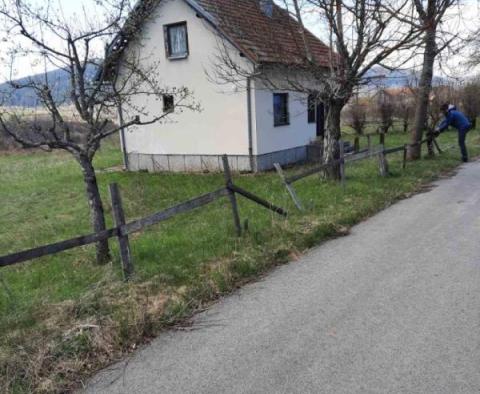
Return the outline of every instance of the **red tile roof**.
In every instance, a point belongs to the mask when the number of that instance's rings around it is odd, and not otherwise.
[[[197,0],[197,3],[217,21],[217,27],[253,61],[259,63],[303,64],[305,59],[305,49],[299,23],[289,15],[286,10],[275,5],[273,7],[273,15],[270,17],[264,14],[259,5],[259,0]],[[330,63],[330,48],[305,28],[305,33],[310,51],[317,65],[328,67]]]
[[[259,0],[184,0],[211,23],[221,32],[248,58],[254,62],[263,64],[270,63],[301,66],[305,64],[306,55],[299,23],[289,15],[287,11],[273,4],[273,13],[271,17],[264,14],[259,5]],[[164,0],[139,0],[122,29],[108,47],[103,69],[108,76],[116,72],[116,65],[120,60],[125,49],[141,28],[145,20],[145,15],[152,15],[155,10]],[[322,67],[329,67],[331,58],[336,56],[328,47],[309,31],[304,29],[310,51],[316,64]],[[101,78],[101,72],[96,77]]]

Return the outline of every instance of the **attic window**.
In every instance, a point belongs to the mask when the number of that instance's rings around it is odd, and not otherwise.
[[[163,109],[164,113],[169,113],[174,111],[174,96],[172,95],[164,94],[163,97]]]
[[[267,17],[272,18],[273,16],[273,0],[260,0],[260,7],[262,11]]]
[[[188,57],[189,51],[188,41],[187,24],[186,22],[177,23],[164,26],[164,30],[166,54],[169,59],[182,59]]]

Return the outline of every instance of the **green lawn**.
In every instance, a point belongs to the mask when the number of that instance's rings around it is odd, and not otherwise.
[[[241,186],[287,209],[291,214],[287,220],[239,197],[241,220],[249,219],[249,231],[240,240],[235,236],[228,199],[224,199],[198,211],[177,217],[130,238],[136,274],[133,284],[123,285],[115,240],[110,241],[115,255],[112,264],[100,267],[93,264],[94,252],[90,246],[0,270],[0,329],[3,334],[0,340],[0,392],[49,391],[70,386],[75,380],[116,358],[136,343],[199,306],[276,264],[285,262],[329,237],[343,233],[345,229],[383,208],[458,164],[459,155],[455,133],[446,133],[438,139],[442,146],[455,146],[441,156],[408,164],[406,171],[401,170],[401,153],[389,156],[391,176],[382,179],[378,174],[378,162],[371,160],[347,166],[347,187],[344,191],[335,182],[327,182],[313,176],[294,184],[298,194],[308,210],[302,214],[297,211],[275,173],[255,175],[235,175],[235,181]],[[88,212],[79,166],[65,153],[23,152],[18,154],[0,154],[0,255],[13,252],[90,232]],[[223,186],[223,174],[191,175],[111,172],[103,170],[121,164],[121,155],[116,147],[109,143],[97,155],[96,166],[108,222],[112,224],[107,184],[117,182],[120,186],[128,219],[138,218]],[[408,142],[405,134],[388,134],[386,140],[387,146],[392,147]],[[469,134],[471,156],[479,154],[480,135],[476,131]],[[287,171],[299,171],[298,167]]]

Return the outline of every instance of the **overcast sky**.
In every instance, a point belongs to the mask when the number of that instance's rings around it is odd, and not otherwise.
[[[448,24],[449,31],[466,35],[478,27],[480,19],[480,2],[477,0],[463,0],[458,9],[451,10],[452,15]],[[83,19],[83,10],[85,9],[93,14],[97,12],[94,4],[99,0],[56,0],[61,7],[63,13],[67,16],[74,16],[77,21]],[[443,70],[437,69],[437,74],[443,71],[450,75],[463,75],[472,74],[474,70],[466,69],[463,64],[467,53],[463,52],[457,55],[448,56],[448,59],[443,59],[442,64],[444,65]],[[38,66],[35,68],[31,66],[31,61],[24,59],[15,65],[15,77],[22,77],[30,75],[39,71]],[[328,39],[325,29],[319,22],[317,17],[312,16],[306,20],[308,28],[324,40]],[[8,77],[8,67],[0,64],[0,81],[5,81]],[[421,58],[418,57],[411,60],[408,64],[409,68],[421,65]],[[6,46],[11,43],[4,43],[0,49],[0,55],[4,55]],[[454,16],[459,14],[461,10],[461,18]],[[42,0],[36,0],[41,4]],[[283,0],[275,0],[281,3]]]

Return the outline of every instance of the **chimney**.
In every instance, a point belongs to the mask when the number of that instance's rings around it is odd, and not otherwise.
[[[273,0],[259,0],[259,4],[262,11],[265,15],[271,18],[273,15]]]

